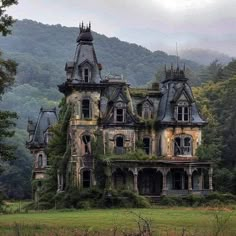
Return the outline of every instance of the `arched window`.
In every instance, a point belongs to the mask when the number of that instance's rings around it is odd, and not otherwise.
[[[192,155],[192,138],[189,136],[181,135],[183,136],[179,136],[175,137],[174,142],[174,155],[176,156],[180,155],[184,155],[188,156]]]
[[[38,168],[42,168],[43,166],[43,156],[44,155],[40,154],[38,156]]]
[[[143,148],[146,154],[149,155],[150,153],[150,138],[149,137],[145,137],[144,139],[143,137]]]
[[[82,102],[82,119],[87,119],[91,118],[91,114],[90,101],[89,99],[83,99]]]
[[[83,181],[83,188],[89,188],[91,184],[91,171],[89,170],[84,170],[83,173],[82,177]]]
[[[124,137],[122,136],[117,136],[115,140],[115,153],[118,154],[123,154],[125,152],[124,145]]]
[[[91,139],[90,135],[84,135],[82,136],[82,140],[84,147],[84,153],[86,154],[90,154],[91,152]]]

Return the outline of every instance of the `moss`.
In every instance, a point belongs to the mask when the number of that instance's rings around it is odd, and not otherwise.
[[[148,89],[138,88],[130,88],[130,95],[133,96],[140,97],[144,97],[148,96],[149,92]]]

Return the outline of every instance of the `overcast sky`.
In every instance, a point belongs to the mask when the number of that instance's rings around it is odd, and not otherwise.
[[[223,52],[231,56],[236,56],[236,0],[19,0],[19,5],[9,8],[8,13],[19,19],[30,19],[49,24],[60,24],[66,26],[78,26],[81,21],[87,22],[92,21],[92,30],[105,35],[118,37],[119,39],[144,46],[153,51],[158,50],[164,50],[168,52],[173,52],[177,41],[180,52],[184,48],[207,48]]]

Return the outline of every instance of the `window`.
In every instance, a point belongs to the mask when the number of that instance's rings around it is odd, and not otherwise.
[[[83,99],[82,102],[82,119],[86,119],[90,118],[91,115],[90,110],[90,100],[88,99]]]
[[[142,117],[144,119],[151,119],[153,115],[153,109],[152,104],[151,106],[149,102],[145,102],[142,104],[138,104],[137,107],[137,111],[138,115]]]
[[[90,148],[90,142],[91,140],[89,135],[84,135],[83,134],[82,139],[84,146],[84,153],[86,154],[90,154],[90,150],[91,146]]]
[[[90,186],[91,180],[90,182],[91,178],[91,172],[89,170],[85,170],[84,172],[83,170],[83,188],[89,188]]]
[[[149,155],[150,153],[150,138],[144,138],[143,141],[143,147],[146,154]]]
[[[38,168],[42,168],[43,166],[43,156],[41,153],[38,157]]]
[[[124,137],[122,136],[117,136],[115,140],[115,146],[116,144],[115,149],[115,153],[117,154],[121,154],[125,153],[124,144]]]
[[[119,122],[124,122],[124,109],[119,109],[121,108],[117,109],[116,110],[116,121]]]
[[[177,119],[178,121],[182,121],[186,122],[189,121],[189,107],[187,106],[178,106],[177,109]]]
[[[192,138],[187,136],[188,137],[184,136],[179,136],[174,139],[174,155],[178,156],[179,155],[192,155]]]
[[[90,69],[86,68],[84,70],[84,82],[87,83],[89,82],[89,70]]]

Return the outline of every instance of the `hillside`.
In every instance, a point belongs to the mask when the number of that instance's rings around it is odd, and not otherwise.
[[[64,70],[65,62],[73,58],[76,46],[76,39],[78,35],[78,28],[71,28],[58,25],[50,26],[28,20],[16,21],[11,36],[0,38],[0,48],[4,53],[4,55],[13,59],[19,64],[16,81],[15,88],[5,95],[4,101],[0,108],[5,109],[11,109],[17,111],[22,119],[18,121],[22,128],[27,126],[25,120],[29,117],[36,119],[40,106],[56,106],[62,95],[57,91],[57,85],[61,83],[65,80],[65,74]],[[176,64],[176,57],[161,51],[152,52],[138,45],[120,41],[118,38],[110,38],[94,32],[94,44],[98,60],[103,66],[103,76],[109,73],[118,74],[123,74],[124,78],[133,86],[144,86],[150,81],[155,79],[155,74],[159,71],[164,71],[164,65]],[[186,60],[180,60],[180,65],[186,64],[187,71],[192,80],[192,84],[196,85],[200,83],[197,73],[202,68],[197,63]]]
[[[190,49],[182,50],[180,53],[181,57],[185,58],[186,59],[194,61],[200,64],[207,65],[209,65],[212,61],[216,60],[220,61],[218,62],[225,65],[229,63],[232,59],[231,57],[223,53],[218,52],[213,50],[200,49],[194,48],[196,49]]]
[[[16,145],[16,160],[8,164],[7,171],[2,174],[0,178],[0,189],[6,189],[10,191],[9,196],[20,197],[28,196],[30,187],[31,164],[30,159],[30,155],[24,146],[27,139],[26,127],[28,118],[36,120],[41,106],[46,107],[53,107],[57,106],[62,96],[57,89],[57,85],[61,83],[65,80],[65,75],[64,68],[65,62],[73,58],[76,46],[76,40],[78,33],[78,28],[70,28],[59,25],[50,26],[28,20],[25,20],[16,22],[13,28],[12,35],[5,37],[0,37],[0,48],[4,53],[5,57],[9,57],[16,60],[18,64],[18,69],[15,86],[5,94],[0,104],[0,109],[15,111],[18,113],[19,117],[17,124],[16,136],[12,142]],[[121,74],[127,79],[132,86],[144,86],[150,81],[155,79],[155,74],[163,70],[165,64],[169,65],[176,62],[176,57],[167,54],[161,51],[152,52],[140,46],[121,41],[116,38],[109,38],[105,36],[94,32],[94,43],[97,54],[98,61],[103,64],[103,76],[110,72]],[[181,65],[186,64],[187,72],[191,78],[192,84],[198,84],[201,82],[196,75],[201,68],[197,63],[186,60],[180,60]]]

